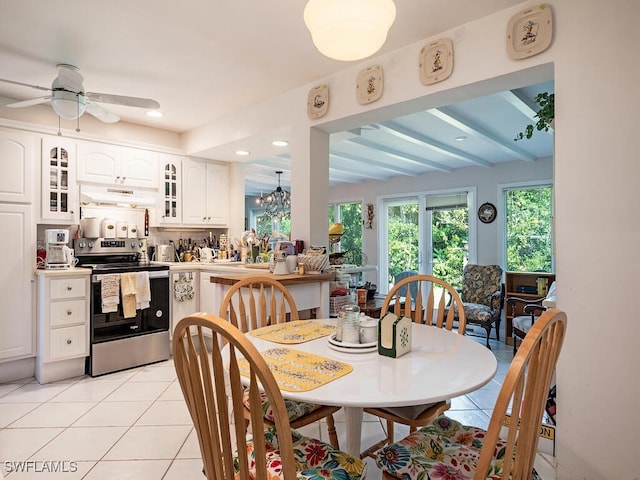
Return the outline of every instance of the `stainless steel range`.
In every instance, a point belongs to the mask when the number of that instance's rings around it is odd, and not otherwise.
[[[86,372],[92,376],[96,376],[168,359],[170,355],[169,324],[169,267],[165,265],[149,265],[146,239],[90,239],[82,238],[74,240],[75,255],[78,260],[78,267],[92,268],[90,310],[91,351],[87,361]],[[125,304],[125,299],[121,293],[123,281],[127,287],[127,292],[136,291],[145,297],[133,307],[131,303]],[[127,301],[132,302],[131,297],[127,294]]]

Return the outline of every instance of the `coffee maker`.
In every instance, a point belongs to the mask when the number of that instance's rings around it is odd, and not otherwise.
[[[66,269],[70,267],[69,256],[70,258],[70,250],[67,244],[69,240],[69,230],[51,229],[47,229],[45,232],[46,252],[45,267],[47,269]]]

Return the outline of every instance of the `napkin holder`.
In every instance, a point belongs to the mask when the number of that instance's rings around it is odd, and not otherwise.
[[[411,351],[411,340],[412,322],[411,318],[404,316],[397,317],[393,312],[389,312],[380,319],[378,333],[378,354],[394,358],[398,358]]]

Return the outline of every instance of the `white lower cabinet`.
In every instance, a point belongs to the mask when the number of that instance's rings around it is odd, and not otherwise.
[[[74,269],[67,271],[50,271],[42,270],[37,272],[38,282],[37,289],[38,307],[36,379],[42,384],[85,374],[85,358],[89,355],[90,293],[90,269]]]

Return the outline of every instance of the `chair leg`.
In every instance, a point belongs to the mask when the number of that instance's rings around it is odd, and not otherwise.
[[[501,319],[499,318],[498,317],[495,323],[496,335],[498,341],[500,341],[500,327]]]
[[[491,329],[491,325],[490,323],[488,327],[484,327],[486,331],[486,347],[491,350],[491,348],[489,342]]]
[[[326,417],[326,420],[328,432],[330,443],[334,448],[339,449],[339,444],[336,430],[333,415],[331,414]]]
[[[513,354],[515,357],[517,350],[517,336],[514,334],[512,338],[513,338]]]
[[[394,441],[394,422],[390,420],[387,420],[387,442],[391,445]]]

